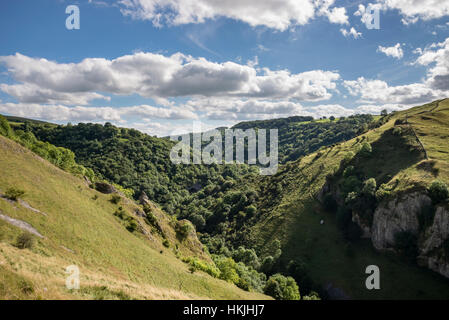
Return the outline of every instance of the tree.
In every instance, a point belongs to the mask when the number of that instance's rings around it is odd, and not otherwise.
[[[385,116],[389,114],[388,113],[387,109],[383,109],[381,112],[381,116]]]
[[[364,157],[369,157],[372,152],[372,148],[370,143],[366,142],[364,142],[360,150],[360,155]]]
[[[286,277],[281,274],[275,274],[269,278],[266,284],[264,289],[264,293],[273,297],[277,300],[300,300],[301,297],[298,286],[295,281],[291,276]]]
[[[434,203],[439,203],[449,198],[449,189],[447,185],[443,182],[439,180],[434,180],[428,190],[430,196]]]

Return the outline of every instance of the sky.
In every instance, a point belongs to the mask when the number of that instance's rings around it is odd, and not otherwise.
[[[318,117],[333,115],[337,117],[360,113],[379,114],[381,110],[399,110],[449,96],[449,0],[376,0],[366,1],[322,0],[95,0],[1,0],[0,5],[0,113],[37,119],[63,124],[84,122],[101,123],[110,122],[118,126],[135,128],[151,135],[166,136],[200,127],[204,130],[245,121],[302,115]],[[71,4],[79,8],[79,28],[73,28],[73,11],[65,11]],[[376,11],[379,18],[378,28],[372,28]]]

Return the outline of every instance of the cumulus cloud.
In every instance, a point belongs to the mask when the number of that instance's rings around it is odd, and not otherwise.
[[[408,105],[435,100],[441,97],[444,93],[438,90],[434,90],[426,85],[425,83],[416,83],[398,86],[389,86],[385,81],[379,80],[369,80],[361,77],[354,81],[344,81],[344,85],[351,95],[356,96],[361,96],[361,103],[374,103],[387,104],[389,103],[404,104]]]
[[[383,53],[388,56],[398,59],[402,59],[404,54],[403,55],[403,50],[400,43],[397,43],[397,44],[391,47],[388,47],[378,46],[378,51]]]
[[[122,13],[135,19],[150,20],[156,26],[161,27],[165,25],[178,25],[196,23],[203,23],[207,20],[223,17],[244,22],[253,27],[262,26],[276,30],[284,31],[291,27],[306,24],[316,16],[326,16],[331,23],[342,24],[348,24],[348,19],[345,7],[333,7],[335,0],[266,0],[262,1],[256,0],[223,0],[219,1],[201,0],[120,0],[119,6]]]
[[[101,93],[120,95],[138,94],[147,98],[159,99],[200,96],[207,97],[249,97],[294,99],[306,101],[317,101],[329,99],[340,76],[336,72],[317,70],[294,74],[287,70],[274,71],[267,68],[256,68],[256,64],[243,65],[232,62],[217,63],[201,58],[195,58],[178,53],[168,56],[158,54],[138,52],[132,55],[127,55],[111,60],[100,58],[87,58],[78,63],[59,63],[44,59],[32,58],[18,53],[14,55],[0,57],[0,63],[5,65],[9,73],[20,84],[2,85],[0,89],[13,96],[21,102],[36,103],[86,104],[90,99],[105,98]]]
[[[348,30],[343,28],[339,30],[343,35],[345,37],[351,37],[351,36],[355,39],[357,39],[361,37],[362,35],[362,33],[355,31],[357,30],[353,27],[352,27]]]
[[[342,7],[337,7],[329,8],[334,4],[335,0],[316,0],[315,4],[318,9],[317,15],[325,16],[328,18],[329,22],[336,24],[349,24],[348,17],[346,13],[346,8]]]
[[[421,65],[430,67],[427,74],[427,78],[426,83],[432,88],[436,90],[440,90],[449,91],[449,37],[443,42],[439,43],[435,43],[426,48],[417,59],[415,63]]]
[[[160,108],[147,105],[143,105],[127,107],[94,107],[78,106],[70,107],[63,105],[56,104],[50,105],[41,104],[15,103],[5,103],[0,105],[0,113],[23,117],[42,119],[52,121],[70,121],[74,122],[89,121],[95,122],[108,121],[123,122],[127,118],[131,118],[135,117],[153,119],[168,119],[172,120],[189,119],[197,119],[198,117],[195,113],[185,108],[179,108],[175,107],[169,108]]]
[[[0,84],[0,90],[19,100],[20,102],[29,103],[37,103],[52,104],[59,103],[71,105],[87,105],[91,100],[98,99],[102,99],[110,101],[110,97],[105,96],[94,92],[82,92],[78,93],[64,92],[59,92],[30,83],[18,84],[12,85],[4,84]]]
[[[388,112],[397,111],[401,111],[409,108],[415,105],[411,104],[413,105],[406,105],[388,104],[384,104],[382,105],[362,105],[358,106],[355,110],[357,113],[368,114],[380,114],[382,110],[387,110]]]
[[[253,26],[263,26],[278,30],[283,31],[294,25],[303,25],[309,22],[315,16],[315,8],[312,0],[285,0],[281,3],[277,0],[268,0],[264,1],[254,0],[223,0],[219,1],[199,0],[120,0],[119,4],[122,13],[133,18],[152,21],[154,25],[161,26],[165,24],[172,25],[178,25],[194,23],[202,23],[209,19],[215,19],[219,17],[224,17],[241,21]]]
[[[429,20],[449,16],[449,1],[443,0],[378,0],[377,2],[381,5],[383,9],[390,10],[398,10],[404,17],[402,21],[405,24],[416,23],[419,19],[425,20]]]

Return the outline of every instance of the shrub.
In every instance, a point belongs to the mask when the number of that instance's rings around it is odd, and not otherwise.
[[[345,193],[349,193],[355,191],[359,191],[360,189],[361,181],[357,178],[358,177],[353,175],[343,179],[343,183],[342,181],[342,191]]]
[[[186,257],[188,258],[183,258],[182,261],[189,264],[189,269],[192,273],[196,271],[196,270],[200,270],[210,275],[215,278],[219,278],[220,276],[220,270],[216,267],[213,265],[194,257]]]
[[[175,230],[178,237],[179,238],[182,240],[184,240],[192,230],[192,226],[187,222],[183,222],[185,223],[178,222],[176,225]]]
[[[348,164],[354,157],[355,156],[354,152],[350,151],[348,151],[341,162],[342,165],[344,166]]]
[[[133,232],[137,230],[138,228],[138,224],[134,218],[130,217],[126,226],[126,229],[131,232]]]
[[[362,191],[365,195],[369,195],[374,196],[376,191],[377,185],[375,178],[369,178],[371,179],[367,179],[364,183]]]
[[[362,145],[361,149],[360,149],[359,153],[362,157],[366,157],[370,156],[372,152],[372,148],[370,143],[366,142],[365,141]]]
[[[164,239],[163,242],[162,242],[165,247],[168,248],[170,247],[170,242],[166,239]]]
[[[119,207],[114,213],[114,215],[124,222],[125,226],[125,227],[129,232],[133,232],[137,230],[138,228],[138,224],[135,218],[131,216],[121,207]]]
[[[241,262],[245,264],[246,266],[250,266],[254,268],[254,269],[258,269],[260,266],[259,260],[257,255],[254,249],[247,249],[242,246],[239,247],[239,248],[232,253],[232,258],[237,262]]]
[[[348,177],[354,174],[355,170],[354,166],[351,165],[351,166],[346,167],[343,172],[343,177],[347,178]]]
[[[386,184],[382,184],[378,189],[375,194],[376,199],[380,202],[382,200],[389,196],[391,193],[388,189],[387,191],[387,186]]]
[[[275,262],[275,260],[273,256],[268,256],[263,259],[259,270],[266,274],[270,274],[274,266]]]
[[[115,194],[111,196],[110,202],[114,204],[119,204],[121,200],[121,197],[118,195]]]
[[[9,124],[7,119],[0,115],[0,135],[1,135],[8,137],[12,137],[13,136],[13,132]]]
[[[266,284],[264,289],[264,293],[273,297],[277,300],[300,300],[301,296],[300,295],[299,289],[295,281],[292,277],[286,277],[280,274],[275,274],[269,278]]]
[[[214,260],[214,261],[217,267],[220,271],[220,279],[236,284],[239,282],[240,278],[236,270],[237,264],[232,258],[223,257],[219,257],[215,259]]]
[[[11,187],[12,188],[8,188],[5,193],[6,198],[11,199],[9,200],[17,201],[18,198],[22,197],[25,193],[26,192],[22,190],[17,188]]]
[[[17,248],[22,249],[31,249],[34,245],[34,239],[31,233],[27,232],[24,232],[18,236],[15,244]]]
[[[449,189],[447,185],[443,182],[438,180],[434,180],[428,190],[430,196],[434,203],[439,203],[444,201],[449,198]]]

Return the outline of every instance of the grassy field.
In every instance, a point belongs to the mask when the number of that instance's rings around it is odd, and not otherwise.
[[[202,272],[190,273],[187,265],[180,261],[179,256],[195,255],[207,260],[207,256],[201,251],[199,242],[180,243],[169,226],[170,222],[157,207],[153,208],[168,236],[171,249],[162,245],[162,239],[144,223],[142,219],[136,217],[148,234],[129,232],[113,213],[121,206],[131,215],[136,206],[132,201],[124,199],[119,205],[111,203],[111,195],[104,195],[88,187],[84,180],[73,176],[57,168],[10,140],[0,137],[0,189],[3,194],[10,187],[20,188],[27,193],[22,198],[32,207],[42,212],[36,212],[19,203],[0,198],[0,214],[29,223],[45,238],[36,237],[33,249],[19,249],[13,245],[22,230],[0,219],[0,299],[188,299],[204,298],[221,299],[268,299],[263,295],[244,291],[226,282],[213,278]],[[81,290],[68,291],[65,286],[65,268],[70,265],[77,265],[81,273]],[[174,251],[178,245],[178,258]]]
[[[278,174],[269,180],[270,184],[282,183],[283,187],[283,194],[275,196],[280,199],[274,207],[269,208],[251,231],[251,239],[262,252],[276,239],[281,240],[283,247],[283,258],[285,263],[292,259],[299,259],[307,265],[313,280],[323,285],[330,284],[343,290],[349,297],[363,299],[449,299],[449,280],[430,271],[407,263],[401,259],[390,254],[375,252],[369,240],[363,240],[353,244],[348,243],[337,228],[334,214],[323,212],[316,198],[326,181],[326,176],[337,171],[341,161],[349,152],[357,153],[363,141],[370,142],[373,148],[372,157],[361,166],[367,176],[394,186],[394,192],[403,192],[411,188],[419,187],[424,188],[437,178],[449,183],[449,99],[439,102],[396,113],[382,126],[366,133],[364,140],[360,137],[322,150],[282,167]],[[426,148],[430,160],[425,160],[423,153],[408,151],[417,147],[416,139],[395,138],[389,133],[397,119],[407,118],[410,125],[402,126],[404,130],[411,125]],[[365,287],[365,269],[370,264],[379,265],[381,272],[381,290],[368,291]],[[324,224],[319,224],[323,218]],[[400,182],[395,184],[397,178]]]

